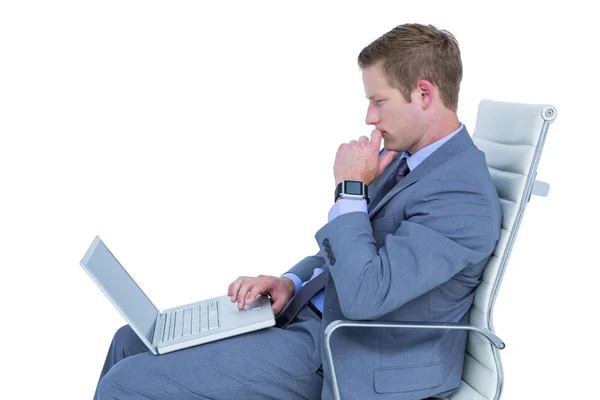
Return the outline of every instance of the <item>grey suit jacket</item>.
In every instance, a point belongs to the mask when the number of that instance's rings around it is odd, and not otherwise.
[[[484,155],[474,144],[464,128],[427,158],[386,195],[379,190],[395,170],[399,160],[398,155],[380,177],[369,186],[370,197],[376,200],[369,205],[369,213],[353,212],[341,215],[322,227],[315,236],[321,250],[315,255],[306,258],[289,270],[305,281],[311,278],[314,268],[328,266],[331,275],[325,290],[322,331],[331,321],[341,319],[388,321],[416,321],[467,322],[469,309],[474,299],[474,290],[481,280],[483,270],[499,238],[502,212],[498,196],[487,168]],[[467,334],[461,331],[346,328],[336,331],[332,338],[332,347],[342,399],[420,399],[454,390],[460,385]],[[323,362],[325,378],[322,399],[332,398],[328,366]],[[329,242],[331,250],[328,256],[323,242]]]

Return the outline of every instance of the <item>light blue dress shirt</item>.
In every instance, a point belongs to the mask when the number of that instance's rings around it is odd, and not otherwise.
[[[436,150],[453,137],[465,126],[461,122],[459,128],[450,134],[439,140],[419,150],[411,156],[405,151],[400,158],[407,158],[407,164],[410,170],[413,170],[422,162]],[[330,222],[340,215],[351,212],[368,212],[367,203],[365,199],[339,199],[332,207],[328,214],[328,221]],[[281,276],[291,279],[294,283],[296,288],[296,293],[309,281],[302,282],[297,275],[291,273],[287,273]],[[311,301],[313,305],[322,312],[324,301],[324,290],[321,290]],[[315,268],[310,281],[324,271],[322,268]]]

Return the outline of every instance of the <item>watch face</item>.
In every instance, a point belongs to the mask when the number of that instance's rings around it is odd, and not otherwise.
[[[345,193],[350,194],[358,195],[362,195],[363,194],[362,187],[363,186],[361,182],[351,181],[346,181],[345,184]]]

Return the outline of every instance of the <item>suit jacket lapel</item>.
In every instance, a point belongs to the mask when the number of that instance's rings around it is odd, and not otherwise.
[[[433,170],[443,165],[450,158],[467,147],[474,144],[466,128],[463,128],[451,139],[435,151],[422,162],[403,179],[387,193],[381,198],[381,194],[378,193],[378,198],[382,199],[378,202],[374,202],[369,210],[369,217],[371,217],[378,211],[395,195],[401,191],[419,180]],[[400,160],[400,153],[399,153],[382,174],[372,184],[374,192],[378,192],[381,187],[389,180],[396,169]]]

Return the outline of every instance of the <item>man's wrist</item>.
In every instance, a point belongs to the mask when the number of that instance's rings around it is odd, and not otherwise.
[[[363,181],[357,180],[343,180],[337,184],[335,189],[334,204],[341,198],[346,199],[351,199],[355,200],[362,199],[366,200],[367,204],[369,203],[368,190],[368,186]]]

